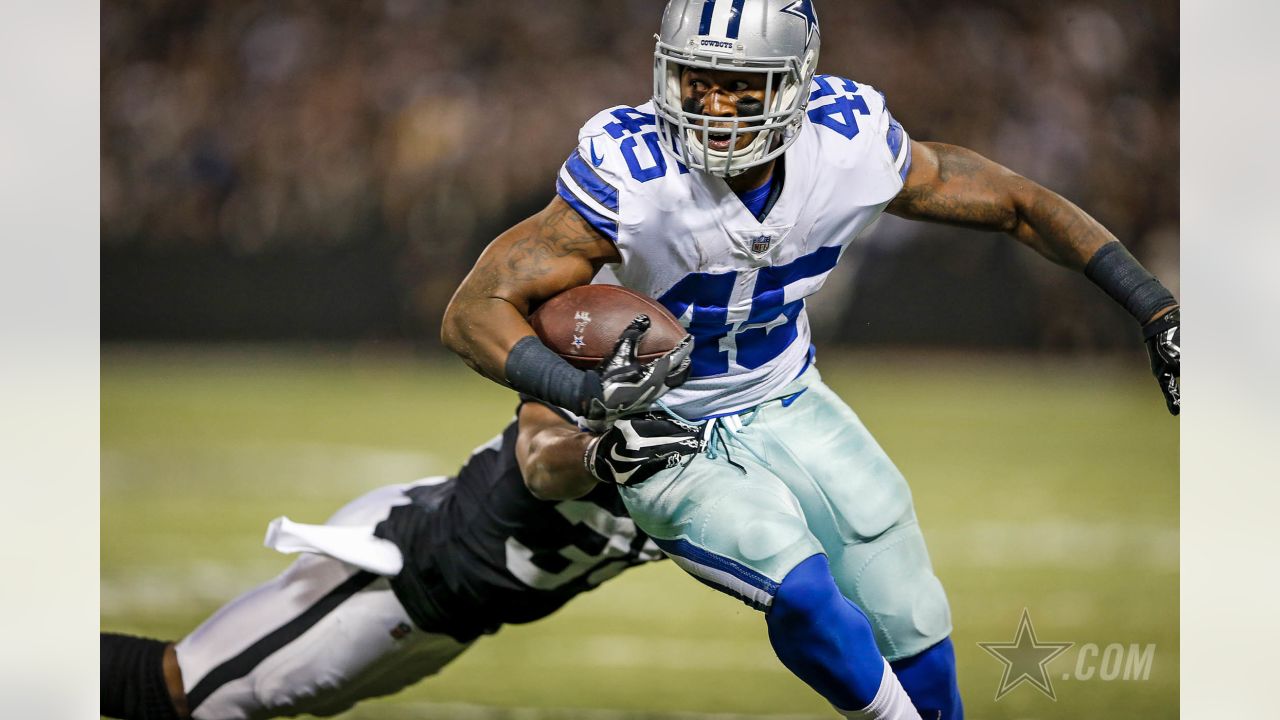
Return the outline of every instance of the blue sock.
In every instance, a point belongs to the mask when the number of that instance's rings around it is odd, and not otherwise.
[[[892,663],[894,673],[923,718],[927,720],[964,720],[963,708],[957,685],[954,649],[949,637],[918,654]]]
[[[864,613],[840,593],[831,574],[826,556],[819,554],[808,558],[791,570],[783,580],[766,615],[769,638],[778,657],[787,668],[840,710],[859,710],[869,705],[879,690],[884,671],[884,662],[876,645],[870,622]]]

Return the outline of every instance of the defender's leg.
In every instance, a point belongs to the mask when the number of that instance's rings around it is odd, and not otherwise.
[[[424,633],[415,627],[385,579],[320,554],[303,555],[281,575],[233,600],[180,642],[166,651],[162,642],[146,641],[122,645],[111,636],[103,635],[103,711],[117,707],[109,696],[131,693],[130,683],[151,692],[164,683],[166,669],[176,687],[175,698],[186,701],[195,720],[257,719],[299,714],[330,715],[342,712],[361,699],[392,693],[436,672],[469,646],[446,636]],[[331,525],[372,526],[385,517],[391,507],[404,501],[403,486],[392,486],[373,491],[345,506],[327,522]],[[126,718],[169,718],[164,715],[120,714]],[[131,655],[147,656],[134,663]]]
[[[103,715],[124,720],[175,720],[186,717],[185,696],[182,691],[181,678],[172,644],[157,640],[112,633],[100,633],[100,711]]]
[[[389,694],[437,672],[469,646],[447,636],[424,633],[415,627],[385,578],[322,555],[305,554],[278,577],[228,604],[176,646],[192,716],[197,720],[248,720],[306,713],[324,716],[344,712],[361,699]],[[386,517],[391,507],[406,502],[403,485],[378,488],[346,505],[327,521],[328,525],[372,527]]]

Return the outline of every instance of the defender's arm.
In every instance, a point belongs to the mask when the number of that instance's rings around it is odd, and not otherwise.
[[[567,500],[579,498],[592,490],[600,482],[587,471],[583,460],[589,444],[595,436],[581,431],[545,405],[533,402],[525,402],[519,410],[519,430],[515,453],[526,485],[535,497],[545,500]]]
[[[527,401],[521,406],[516,454],[526,486],[535,497],[545,500],[571,500],[587,494],[599,482],[621,485],[636,485],[662,471],[683,464],[703,449],[703,428],[685,423],[666,414],[645,413],[622,418],[600,435],[580,431],[547,406]]]

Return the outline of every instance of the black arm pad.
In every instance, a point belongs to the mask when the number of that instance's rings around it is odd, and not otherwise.
[[[508,355],[504,369],[508,383],[514,389],[538,399],[580,414],[584,413],[590,400],[602,396],[601,382],[597,372],[578,370],[548,348],[535,336],[530,335],[519,340]]]
[[[1156,313],[1166,308],[1177,304],[1170,291],[1142,266],[1120,242],[1110,242],[1099,249],[1089,261],[1084,270],[1084,274],[1121,305],[1143,325],[1147,324]]]

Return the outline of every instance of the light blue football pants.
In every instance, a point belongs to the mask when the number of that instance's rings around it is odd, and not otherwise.
[[[825,552],[839,590],[869,617],[881,653],[890,661],[910,657],[945,639],[951,631],[950,611],[942,586],[934,575],[905,480],[852,410],[822,382],[813,366],[769,401],[739,414],[707,421],[708,449],[685,466],[664,471],[636,486],[622,488],[622,497],[633,519],[688,573],[758,609],[767,609],[783,579],[801,560]]]

